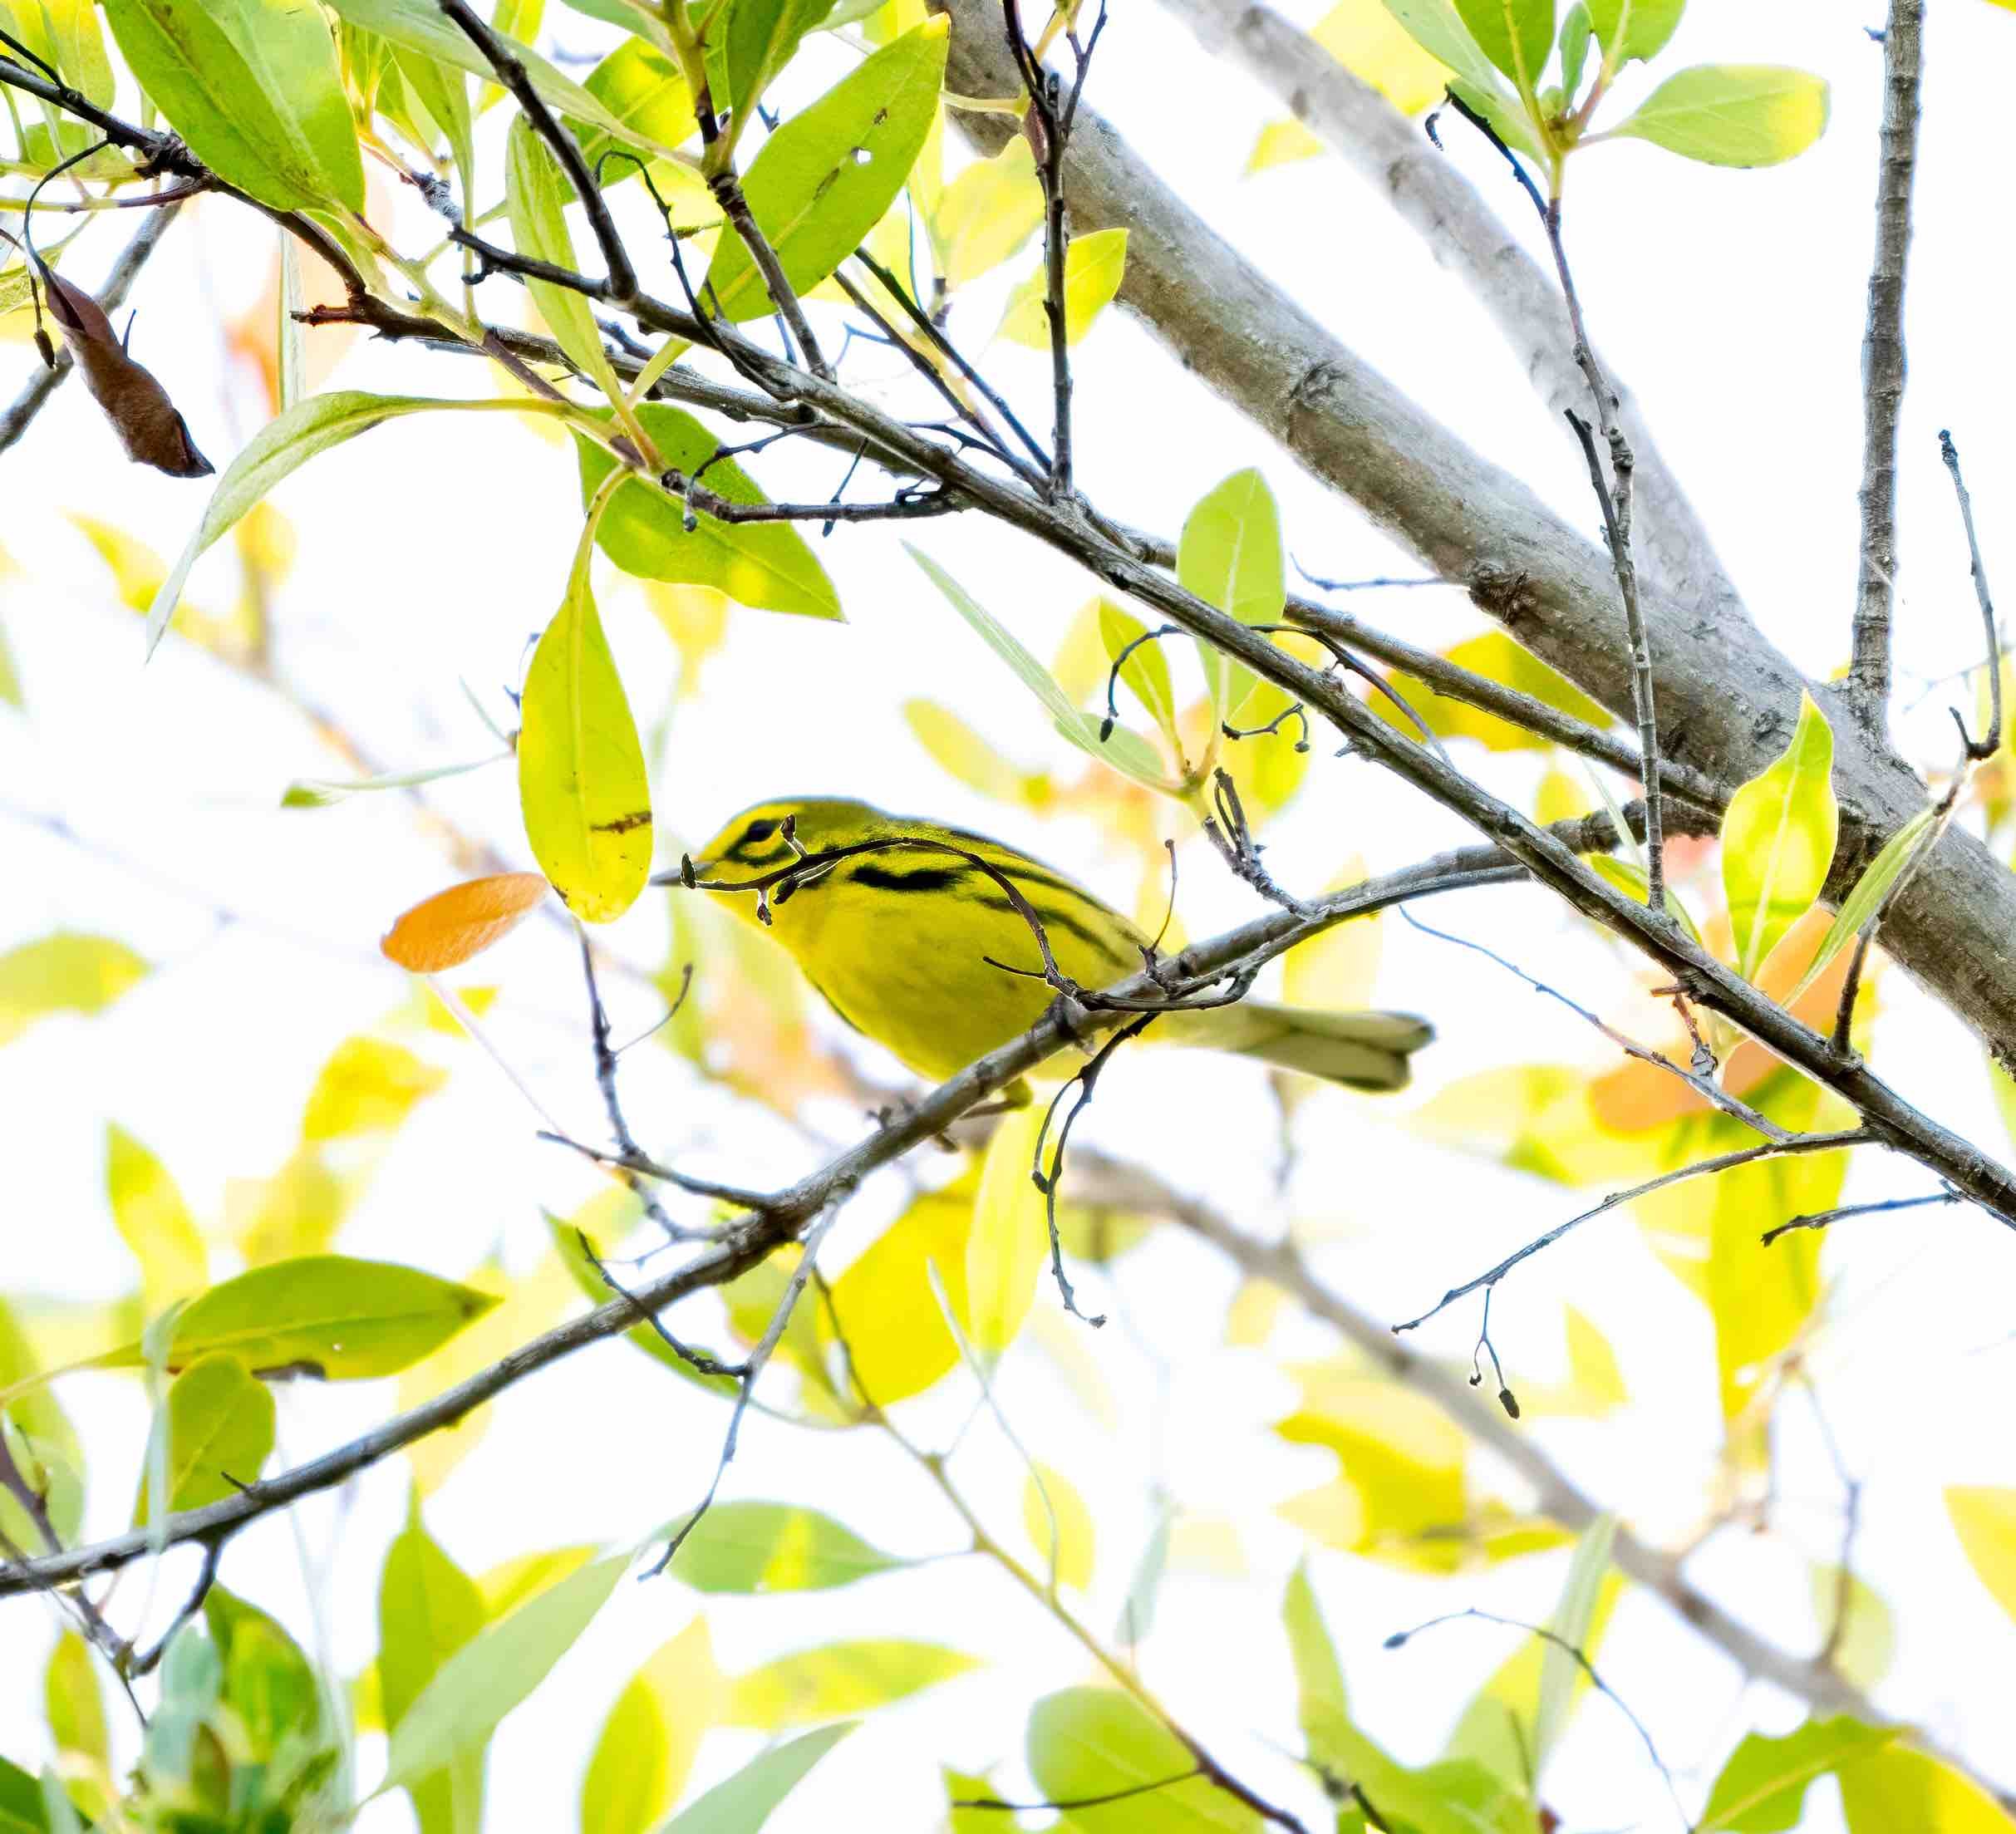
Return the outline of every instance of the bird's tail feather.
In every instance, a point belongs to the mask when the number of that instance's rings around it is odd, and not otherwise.
[[[1386,1092],[1404,1087],[1409,1079],[1409,1055],[1432,1040],[1433,1027],[1415,1015],[1380,1011],[1330,1012],[1303,1010],[1249,1000],[1232,1006],[1168,1016],[1153,1028],[1163,1040],[1237,1053],[1349,1087]]]

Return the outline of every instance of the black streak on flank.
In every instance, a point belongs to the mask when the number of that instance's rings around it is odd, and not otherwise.
[[[850,876],[854,883],[867,888],[904,892],[929,892],[946,890],[957,883],[966,874],[966,867],[928,868],[907,872],[894,871],[869,864],[862,864]]]

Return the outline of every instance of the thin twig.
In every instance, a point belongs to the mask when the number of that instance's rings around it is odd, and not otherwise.
[[[1884,93],[1876,203],[1875,244],[1867,286],[1867,311],[1861,356],[1863,445],[1856,597],[1848,681],[1848,703],[1871,731],[1880,734],[1885,726],[1892,675],[1891,627],[1898,558],[1896,506],[1897,429],[1906,376],[1903,315],[1919,123],[1924,0],[1891,0],[1883,40]]]
[[[1950,474],[1963,523],[1970,558],[1970,573],[1982,617],[1987,654],[1987,669],[1991,710],[1989,728],[1980,740],[1966,739],[1969,760],[1979,763],[1994,756],[2000,745],[2004,715],[2001,651],[1994,607],[1976,532],[1970,498],[1964,482],[1957,450],[1948,430],[1941,429],[1939,435],[1942,458]]]
[[[1949,1187],[1931,1194],[1841,1206],[1821,1212],[1797,1216],[1763,1232],[1759,1239],[1765,1246],[1794,1232],[1824,1229],[1837,1221],[1851,1217],[1907,1210],[1936,1205],[1952,1205],[1964,1201],[1960,1193]]]
[[[785,276],[776,251],[755,221],[736,173],[730,167],[715,173],[709,180],[710,188],[729,223],[747,249],[765,285],[769,297],[784,318],[813,374],[830,383],[834,374],[816,338],[798,295]]]

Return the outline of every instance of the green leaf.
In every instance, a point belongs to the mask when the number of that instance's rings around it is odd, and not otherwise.
[[[44,1492],[53,1523],[66,1541],[74,1537],[82,1514],[83,1446],[57,1396],[38,1384],[36,1355],[10,1308],[0,1301],[0,1396],[19,1390],[0,1405],[0,1428],[29,1482]],[[0,1532],[16,1547],[39,1545],[39,1532],[12,1493],[0,1493]]]
[[[1133,693],[1158,727],[1175,742],[1177,708],[1169,666],[1158,641],[1145,641],[1148,627],[1108,598],[1099,600],[1099,628],[1109,661],[1116,661],[1124,653],[1127,660],[1119,665],[1119,681]]]
[[[1704,65],[1681,70],[1662,83],[1630,117],[1608,130],[1608,137],[1638,137],[1696,161],[1748,169],[1778,164],[1799,155],[1820,137],[1828,120],[1831,93],[1825,81],[1803,71],[1778,66]]]
[[[395,47],[394,57],[410,96],[416,99],[446,138],[452,158],[461,179],[465,199],[475,179],[472,115],[465,74],[457,67],[406,47]]]
[[[564,212],[573,194],[552,152],[522,114],[514,120],[508,136],[505,179],[507,208],[516,253],[568,269],[578,267]],[[588,299],[578,292],[547,281],[529,280],[525,284],[539,313],[568,357],[609,395],[620,388],[610,364]]]
[[[1581,86],[1588,48],[1593,35],[1591,12],[1584,0],[1576,0],[1563,18],[1559,37],[1562,93],[1570,103],[1575,102]]]
[[[1762,774],[1741,786],[1730,800],[1721,829],[1723,875],[1740,971],[1753,978],[1776,943],[1818,897],[1833,857],[1839,814],[1831,781],[1833,747],[1832,730],[1810,695],[1803,695],[1798,722],[1788,749]]]
[[[1018,676],[1050,714],[1056,730],[1074,745],[1151,787],[1168,788],[1159,758],[1140,736],[1117,726],[1102,740],[1100,720],[1074,707],[1062,686],[1020,642],[932,558],[907,543],[907,551],[971,626]]]
[[[151,964],[123,943],[106,936],[61,931],[0,952],[0,1045],[13,1040],[41,1019],[61,1010],[89,1015],[106,1009],[150,971]]]
[[[60,1635],[50,1655],[44,1680],[45,1710],[52,1741],[61,1753],[80,1755],[109,1768],[111,1759],[110,1734],[96,1664],[91,1648],[76,1631],[66,1630]],[[4,1809],[0,1807],[0,1829],[5,1828]],[[0,1800],[4,1798],[4,1786],[0,1784]]]
[[[759,1834],[772,1812],[820,1760],[853,1727],[853,1722],[844,1722],[804,1735],[789,1743],[767,1750],[699,1798],[665,1826],[661,1834]]]
[[[833,585],[803,536],[789,523],[725,523],[696,510],[693,531],[685,529],[685,504],[647,481],[632,479],[615,490],[596,530],[597,543],[616,566],[633,577],[715,587],[745,606],[836,621],[843,616]],[[734,459],[710,463],[724,442],[696,418],[674,407],[644,403],[637,413],[666,465],[692,477],[703,470],[706,487],[733,504],[761,504],[770,500]],[[583,503],[588,503],[617,462],[604,448],[577,434]]]
[[[378,34],[397,47],[419,52],[445,64],[488,80],[494,76],[489,60],[432,0],[329,0],[333,10],[347,21]],[[659,155],[671,155],[676,150],[618,118],[591,92],[564,75],[522,40],[505,33],[504,47],[524,66],[533,86],[542,99],[569,117],[602,130],[623,143]]]
[[[924,144],[935,114],[948,42],[947,22],[941,16],[928,20],[873,55],[812,106],[785,122],[765,143],[750,167],[742,188],[755,221],[776,253],[787,282],[801,295],[833,272],[879,221],[900,190]],[[739,322],[765,315],[773,309],[767,288],[740,235],[723,234],[706,277],[726,317]]]
[[[1588,1658],[1617,1526],[1615,1517],[1605,1514],[1596,1517],[1579,1538],[1566,1579],[1548,1626],[1570,1649],[1546,1640],[1542,1655],[1533,1743],[1532,1773],[1537,1778],[1566,1726],[1571,1706],[1588,1679],[1585,1668],[1568,1651],[1573,1650]]]
[[[1900,827],[1870,863],[1840,906],[1811,964],[1784,1003],[1789,1006],[1797,1000],[1874,917],[1891,887],[1939,819],[1936,807],[1927,807]]]
[[[1190,512],[1181,533],[1177,568],[1179,583],[1193,594],[1248,626],[1280,622],[1285,602],[1285,572],[1278,511],[1271,491],[1257,469],[1237,471],[1204,496]],[[1200,638],[1198,647],[1216,720],[1232,720],[1256,681],[1251,671]]]
[[[463,1753],[479,1749],[499,1722],[529,1696],[588,1626],[619,1583],[632,1558],[627,1552],[606,1557],[553,1586],[449,1655],[393,1728],[389,1745],[386,1776],[376,1793],[381,1794],[433,1773]]]
[[[368,1379],[396,1374],[433,1350],[498,1302],[496,1297],[404,1266],[321,1254],[280,1261],[252,1269],[203,1293],[180,1312],[169,1343],[167,1367],[177,1372],[216,1352],[229,1352],[254,1371],[302,1370],[329,1380]],[[89,1367],[134,1367],[144,1360],[137,1343],[94,1360]]]
[[[475,1584],[429,1536],[420,1515],[416,1494],[406,1527],[387,1547],[377,1593],[378,1650],[376,1672],[383,1718],[388,1732],[396,1732],[445,1664],[482,1631],[487,1618],[484,1605]],[[473,1834],[481,1826],[484,1787],[484,1751],[479,1743],[430,1774],[416,1774],[406,1782],[423,1834]]]
[[[223,1667],[222,1697],[243,1727],[251,1759],[265,1764],[292,1743],[297,1749],[314,1738],[323,1721],[323,1689],[312,1666],[293,1639],[273,1616],[219,1585],[205,1594],[203,1614]]]
[[[220,479],[194,536],[156,593],[147,617],[145,646],[150,655],[176,610],[186,578],[196,559],[233,527],[276,485],[312,457],[392,418],[430,410],[499,411],[544,414],[549,406],[524,399],[465,401],[383,396],[347,390],[310,396],[267,424],[240,451]]]
[[[909,1564],[872,1546],[834,1519],[814,1510],[779,1503],[734,1501],[711,1507],[683,1541],[670,1568],[674,1576],[702,1593],[761,1594],[832,1589]]]
[[[107,18],[127,63],[162,115],[208,166],[262,202],[281,209],[342,206],[358,213],[364,208],[363,171],[353,121],[341,78],[333,37],[319,8],[266,0],[104,0]]]
[[[195,1360],[170,1385],[158,1429],[167,1435],[168,1513],[202,1507],[255,1482],[274,1445],[276,1404],[271,1394],[235,1355],[219,1352]],[[155,1518],[148,1483],[143,1476],[134,1512],[135,1527],[144,1527]]]
[[[49,1834],[49,1824],[39,1779],[3,1758],[0,1758],[0,1834]]]
[[[704,1618],[696,1617],[686,1628],[660,1647],[627,1682],[602,1725],[584,1776],[580,1807],[581,1834],[645,1834],[668,1812],[682,1789],[703,1736],[715,1718],[721,1686]]]
[[[1613,855],[1591,854],[1585,861],[1591,871],[1641,905],[1650,905],[1650,879],[1646,868]],[[1673,888],[1666,887],[1667,907],[1697,944],[1705,947],[1695,922]]]
[[[587,79],[585,89],[616,122],[649,141],[676,148],[695,131],[696,116],[691,93],[677,68],[664,53],[637,37],[630,37],[597,64]],[[575,123],[585,160],[592,172],[620,137],[607,130]],[[609,160],[598,174],[604,186],[615,184],[639,170],[635,160],[623,158]]]
[[[1649,60],[1664,47],[1677,27],[1686,6],[1686,0],[1587,0],[1587,12],[1596,37],[1611,62],[1619,65],[1632,60]]]
[[[1522,96],[1536,94],[1553,43],[1555,22],[1554,0],[1454,0],[1456,10],[1474,40],[1499,71],[1510,78]]]
[[[733,1678],[723,1722],[768,1732],[842,1716],[855,1716],[903,1699],[969,1672],[981,1664],[976,1657],[934,1643],[891,1638],[837,1642],[783,1655]]]
[[[1716,1778],[1696,1834],[1784,1834],[1799,1826],[1807,1789],[1813,1781],[1869,1757],[1899,1735],[1900,1728],[1873,1726],[1844,1716],[1810,1721],[1783,1738],[1751,1733],[1739,1743]]]
[[[1027,140],[1017,134],[994,157],[974,160],[947,185],[929,219],[947,288],[954,292],[1006,261],[1027,241],[1041,223],[1044,200]]]
[[[1348,1768],[1347,1754],[1355,1738],[1350,1722],[1347,1691],[1339,1659],[1308,1576],[1306,1559],[1299,1561],[1290,1579],[1284,1599],[1283,1616],[1297,1681],[1298,1716],[1309,1759],[1325,1770]]]
[[[1849,1834],[1902,1834],[1902,1830],[1925,1831],[1925,1834],[2009,1834],[2016,1826],[2008,1812],[1984,1787],[1950,1763],[1901,1744],[1893,1743],[1840,1772],[1841,1792]]]
[[[518,744],[519,795],[526,834],[538,862],[568,908],[586,922],[601,923],[618,917],[635,902],[650,876],[653,831],[648,774],[635,724],[590,591],[588,545],[583,544],[562,607],[541,638],[526,675],[521,705],[522,724]]]
[[[727,93],[715,98],[718,110],[732,110],[738,125],[754,116],[760,101],[775,76],[783,69],[807,32],[817,27],[831,7],[831,0],[723,0],[726,18],[725,60],[728,79]],[[711,17],[709,36],[717,35]]]
[[[1067,345],[1076,345],[1119,291],[1124,276],[1128,230],[1117,227],[1071,238],[1066,249],[1065,284],[1065,338]],[[1028,347],[1048,352],[1052,342],[1047,306],[1048,288],[1046,267],[1041,263],[1015,288],[1008,302],[996,336]]]
[[[1468,26],[1463,13],[1448,0],[1384,0],[1387,10],[1423,49],[1448,66],[1456,77],[1487,96],[1504,96],[1497,69]]]
[[[1014,1341],[1030,1309],[1047,1254],[1046,1205],[1032,1178],[1035,1152],[1045,1114],[1043,1107],[1034,1104],[1005,1116],[987,1143],[966,1252],[965,1265],[971,1346],[983,1363],[991,1367]]]
[[[1067,1826],[1098,1834],[1250,1834],[1261,1825],[1254,1812],[1195,1773],[1196,1759],[1178,1738],[1129,1696],[1110,1689],[1081,1685],[1039,1699],[1030,1712],[1026,1736],[1027,1761],[1042,1798],[1066,1802],[1133,1790],[1143,1792],[1068,1819]],[[1168,1787],[1143,1790],[1141,1787],[1179,1777]]]

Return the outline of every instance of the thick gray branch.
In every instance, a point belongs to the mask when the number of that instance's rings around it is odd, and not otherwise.
[[[1625,715],[1632,706],[1629,657],[1619,637],[1615,580],[1607,557],[1547,509],[1517,479],[1488,463],[1387,381],[1232,252],[1089,106],[1082,109],[1066,169],[1071,211],[1084,230],[1124,225],[1131,233],[1122,302],[1148,322],[1183,361],[1441,576],[1466,584],[1478,607],[1605,705]],[[1756,775],[1788,742],[1805,681],[1744,618],[1707,619],[1662,592],[1645,596],[1664,753],[1725,784]],[[1999,1059],[2016,1065],[2016,880],[1976,839],[1952,829],[1887,922],[1886,945],[1932,992],[1986,1038]],[[1829,890],[1841,896],[1890,833],[1926,804],[1923,785],[1909,766],[1847,717],[1837,690],[1817,685],[1815,696],[1833,710],[1843,835]],[[942,0],[955,24],[948,88],[979,96],[1013,94],[1013,74],[992,44],[991,14],[981,0]],[[991,152],[1010,129],[1001,116],[958,113],[961,127]]]
[[[1162,0],[1163,8],[1187,26],[1207,50],[1244,70],[1383,194],[1402,220],[1418,233],[1436,260],[1455,273],[1492,320],[1560,430],[1566,410],[1586,412],[1588,400],[1558,288],[1447,156],[1437,152],[1420,129],[1309,36],[1267,6],[1242,0]],[[1626,435],[1636,456],[1637,537],[1649,582],[1710,618],[1743,615],[1708,532],[1658,450],[1628,391],[1606,363]]]

